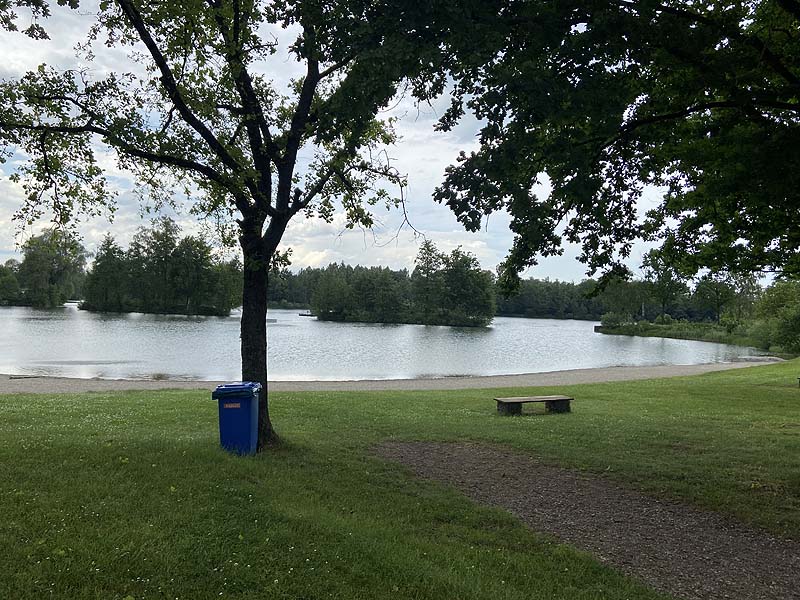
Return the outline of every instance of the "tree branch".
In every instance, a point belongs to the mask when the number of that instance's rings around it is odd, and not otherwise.
[[[174,76],[164,57],[148,30],[140,13],[130,0],[116,0],[131,25],[137,32],[140,38],[147,48],[161,74],[161,81],[174,105],[185,122],[198,133],[225,166],[237,173],[242,173],[242,167],[233,157],[204,123],[189,108],[178,87]]]
[[[658,123],[678,120],[699,112],[717,109],[734,109],[745,110],[760,106],[782,110],[789,110],[800,114],[800,105],[774,101],[754,101],[747,103],[732,101],[718,101],[698,104],[672,112],[653,115],[631,121],[621,126],[618,132],[612,137],[604,141],[598,149],[599,152],[621,140],[634,131],[642,127]],[[599,141],[603,138],[596,137],[587,140],[579,145],[591,144]]]
[[[55,133],[70,135],[97,134],[105,138],[110,146],[122,154],[155,163],[189,170],[199,173],[209,180],[226,189],[231,189],[230,180],[211,166],[182,157],[150,151],[137,147],[115,136],[113,132],[103,128],[89,123],[75,126],[67,125],[51,125],[16,123],[10,123],[0,120],[0,129],[12,131],[22,131],[41,132],[46,134]],[[249,205],[243,198],[234,196],[237,208],[243,212],[251,209]]]
[[[315,94],[316,88],[320,77],[318,60],[309,57],[307,60],[307,73],[302,86],[297,106],[293,115],[284,153],[282,162],[294,162],[301,142],[303,133],[309,117],[311,105]]]
[[[236,106],[226,103],[216,103],[215,108],[219,109],[226,110],[232,114],[239,116],[244,115],[244,110],[240,107]]]
[[[354,192],[354,187],[351,181],[347,177],[346,172],[334,166],[334,174],[344,187],[350,192]]]
[[[320,80],[330,75],[349,64],[354,58],[354,56],[350,56],[320,71],[318,76]]]
[[[258,207],[266,211],[271,207],[272,185],[272,176],[271,163],[277,161],[279,150],[273,140],[263,113],[263,108],[253,86],[252,78],[246,68],[244,52],[241,43],[241,35],[242,19],[241,8],[237,0],[233,1],[233,30],[228,26],[229,21],[221,14],[221,3],[217,0],[207,0],[212,11],[225,47],[224,56],[233,76],[235,86],[240,98],[242,106],[238,113],[242,117],[253,159],[254,165],[259,174],[258,194],[253,195]]]
[[[295,197],[290,208],[293,215],[308,207],[315,197],[320,194],[335,172],[335,167],[330,164],[327,170],[307,192],[301,201],[300,197]]]
[[[308,123],[312,104],[320,78],[319,63],[315,57],[307,56],[307,72],[302,85],[296,108],[293,114],[284,152],[279,162],[279,183],[277,199],[277,207],[279,211],[289,211],[289,192],[292,174],[305,128]],[[304,29],[309,40],[313,40],[313,32]]]
[[[230,137],[230,138],[228,142],[229,145],[233,145],[238,137],[241,133],[244,128],[244,123],[240,122],[239,122],[236,128]]]
[[[771,101],[742,103],[737,101],[718,101],[716,102],[701,103],[670,113],[666,113],[655,115],[632,121],[622,126],[618,134],[614,139],[619,139],[634,130],[646,125],[679,119],[703,111],[723,108],[736,109],[745,109],[749,107],[761,105],[784,110],[791,110],[796,112],[800,112],[800,105]]]

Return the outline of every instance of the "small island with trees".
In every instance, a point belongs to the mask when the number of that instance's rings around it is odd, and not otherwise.
[[[104,312],[137,312],[167,314],[208,315],[224,316],[241,303],[241,263],[237,260],[224,261],[215,256],[211,246],[202,238],[194,236],[180,237],[180,227],[171,219],[163,217],[153,221],[150,227],[139,227],[128,248],[124,250],[110,234],[104,238],[93,258],[91,269],[86,270],[89,254],[77,238],[68,232],[54,229],[32,237],[22,245],[23,261],[10,260],[0,267],[0,305],[17,305],[48,309],[59,306],[70,300],[80,301],[80,309]]]
[[[447,254],[438,251],[433,243],[426,240],[421,245],[416,261],[416,265],[410,276],[407,270],[396,271],[378,267],[369,268],[332,264],[321,273],[311,301],[312,313],[322,320],[393,323],[415,323],[428,325],[487,326],[494,318],[496,310],[494,278],[491,272],[482,270],[475,256],[458,248]]]
[[[180,228],[170,218],[161,218],[154,221],[151,227],[140,227],[133,237],[127,249],[123,249],[110,234],[106,236],[97,251],[92,268],[86,277],[82,309],[109,312],[134,312],[224,316],[241,304],[241,263],[236,259],[225,261],[215,256],[212,247],[201,237],[191,236],[180,237]]]

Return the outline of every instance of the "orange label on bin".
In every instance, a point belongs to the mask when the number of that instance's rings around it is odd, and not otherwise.
[[[237,402],[235,403],[223,403],[223,408],[227,409],[232,408],[241,408],[241,404]]]

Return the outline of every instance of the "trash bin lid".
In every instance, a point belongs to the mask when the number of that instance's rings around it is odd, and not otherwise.
[[[212,393],[212,398],[215,399],[225,396],[251,396],[258,392],[262,387],[260,383],[247,381],[249,382],[234,382],[218,385]]]

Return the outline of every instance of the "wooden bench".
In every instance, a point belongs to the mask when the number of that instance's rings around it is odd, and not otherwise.
[[[570,412],[570,402],[574,398],[561,395],[551,395],[549,396],[515,397],[497,398],[493,399],[497,402],[497,409],[499,414],[508,415],[518,415],[522,413],[522,405],[526,403],[544,403],[547,413],[563,413]]]

